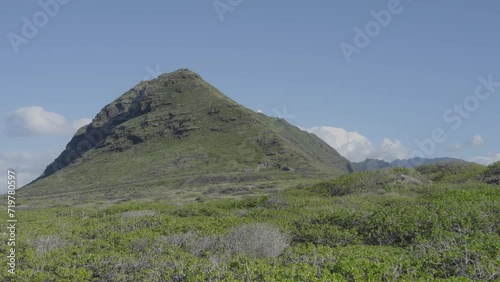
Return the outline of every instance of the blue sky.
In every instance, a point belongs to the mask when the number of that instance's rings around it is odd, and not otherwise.
[[[110,1],[43,0],[39,1],[3,1],[0,5],[0,80],[2,94],[0,132],[0,169],[18,168],[24,183],[39,175],[64,147],[78,127],[93,118],[100,109],[142,80],[182,68],[190,68],[231,98],[248,107],[270,115],[284,117],[292,123],[321,137],[349,159],[356,161],[369,157],[389,160],[411,156],[437,157],[450,156],[487,164],[500,160],[500,132],[495,124],[500,118],[500,72],[499,2],[495,1],[396,1],[294,1],[235,0],[199,1]],[[350,56],[340,46],[349,46]]]

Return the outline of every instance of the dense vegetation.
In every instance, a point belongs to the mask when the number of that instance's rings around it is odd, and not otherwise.
[[[498,185],[499,167],[498,163],[486,168],[469,164],[448,164],[423,166],[416,169],[394,169],[348,174],[314,185],[301,185],[270,195],[237,199],[208,199],[201,197],[195,202],[179,205],[162,201],[146,203],[133,201],[105,206],[64,206],[42,209],[19,208],[19,221],[17,249],[18,263],[15,279],[5,281],[394,281],[423,281],[436,280],[467,281],[471,280],[494,281],[500,279],[500,190]],[[2,239],[1,253],[5,254],[9,248]],[[6,266],[6,257],[1,256],[0,264]]]

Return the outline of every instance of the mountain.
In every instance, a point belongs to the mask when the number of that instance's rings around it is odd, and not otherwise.
[[[354,166],[356,170],[361,171],[368,171],[380,169],[390,168],[392,167],[391,163],[386,162],[386,161],[375,159],[366,159],[366,160],[362,162],[354,163]]]
[[[364,161],[353,164],[354,168],[359,171],[367,171],[380,169],[384,169],[394,167],[410,168],[414,168],[423,165],[435,164],[458,163],[466,163],[466,161],[460,159],[450,158],[436,158],[432,159],[424,158],[411,158],[413,159],[399,160],[395,160],[390,163],[382,160],[372,159],[367,159]]]
[[[445,158],[436,158],[432,159],[424,158],[415,158],[404,160],[396,160],[390,163],[394,167],[399,167],[412,168],[417,167],[423,165],[437,164],[456,163],[466,163],[466,161],[460,159],[444,157]]]
[[[103,108],[95,117],[90,124],[79,129],[56,160],[48,166],[38,179],[21,189],[20,193],[25,199],[45,197],[53,199],[54,195],[66,197],[68,201],[88,201],[93,198],[109,199],[166,198],[181,194],[185,197],[200,197],[211,194],[235,194],[256,193],[263,189],[275,189],[293,182],[311,178],[329,178],[352,171],[351,163],[318,137],[289,124],[286,120],[269,117],[246,108],[227,97],[202,79],[198,74],[186,69],[182,69],[172,73],[164,74],[150,81],[143,81]]]

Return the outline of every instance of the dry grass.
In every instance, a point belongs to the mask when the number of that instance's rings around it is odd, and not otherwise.
[[[282,233],[278,228],[267,224],[259,223],[254,224],[249,224],[238,226],[228,233],[223,235],[199,236],[193,232],[180,233],[161,237],[161,241],[166,244],[172,244],[185,249],[197,256],[201,256],[208,253],[224,257],[232,257],[241,256],[253,258],[273,258],[279,256],[289,245],[290,238]]]

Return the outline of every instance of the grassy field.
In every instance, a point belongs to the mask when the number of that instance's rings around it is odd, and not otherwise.
[[[500,191],[498,181],[500,164],[485,167],[467,164],[423,166],[415,170],[399,169],[348,174],[325,182],[291,181],[288,188],[277,191],[266,191],[264,182],[261,195],[239,195],[235,190],[216,191],[220,197],[209,197],[209,191],[193,200],[182,200],[173,195],[170,199],[146,198],[140,201],[104,202],[92,204],[36,208],[26,199],[17,207],[18,222],[16,234],[16,276],[7,276],[7,257],[3,255],[0,259],[4,281],[432,281],[498,281],[500,277]],[[10,248],[7,244],[9,234],[3,233],[0,249],[2,254],[7,254]],[[1,222],[8,220],[3,212]]]

